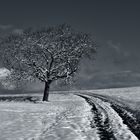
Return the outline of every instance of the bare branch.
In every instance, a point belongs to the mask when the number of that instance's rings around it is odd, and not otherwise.
[[[29,79],[36,78],[43,82],[51,81],[55,80],[68,78],[69,76],[71,77],[77,72],[79,65],[80,62],[83,57],[91,56],[95,53],[96,49],[96,44],[95,42],[90,35],[79,32],[74,31],[71,27],[65,24],[57,26],[56,26],[41,30],[26,32],[22,34],[9,36],[9,37],[0,42],[0,46],[2,47],[0,54],[1,57],[3,61],[4,66],[10,70],[14,70],[14,72],[15,76],[17,72],[17,76],[20,79]]]

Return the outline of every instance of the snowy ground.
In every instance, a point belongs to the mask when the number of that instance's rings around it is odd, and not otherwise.
[[[94,120],[96,120],[95,123],[95,125],[100,134],[100,138],[104,140],[104,139],[113,140],[111,139],[120,140],[138,140],[138,138],[131,131],[126,124],[123,123],[123,120],[115,110],[114,110],[109,102],[106,102],[101,99],[89,96],[82,95],[92,107],[92,111],[94,114]]]
[[[125,109],[124,103],[132,108],[132,109],[137,110],[136,105],[140,100],[139,87],[133,88],[110,89],[83,91],[61,92],[57,92],[50,95],[50,102],[45,103],[36,100],[41,100],[41,96],[39,94],[29,95],[31,96],[23,95],[13,95],[15,96],[7,95],[0,95],[0,103],[0,140],[138,140],[140,137],[140,120],[137,120],[130,111]],[[130,97],[131,99],[131,103],[129,103]],[[133,106],[130,105],[134,102]],[[14,101],[8,101],[14,99]]]
[[[140,111],[140,87],[131,87],[127,88],[120,88],[104,89],[94,90],[90,90],[87,92],[95,93],[101,95],[103,95],[111,97],[117,100],[118,101],[125,103],[126,105],[133,109],[137,111]]]
[[[97,133],[96,132],[96,128],[91,130],[90,125],[90,120],[92,116],[90,110],[90,106],[81,98],[77,96],[73,95],[64,95],[52,94],[50,97],[51,102],[47,103],[42,103],[40,102],[35,104],[33,103],[28,103],[22,102],[24,103],[16,102],[0,102],[0,123],[1,121],[0,130],[0,140],[54,140],[75,140],[90,139],[88,140],[98,137]]]

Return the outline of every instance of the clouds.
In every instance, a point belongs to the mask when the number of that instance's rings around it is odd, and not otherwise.
[[[128,71],[109,72],[102,72],[94,73],[94,70],[93,72],[90,76],[90,78],[85,76],[88,74],[86,72],[84,75],[84,76],[80,76],[80,74],[78,80],[76,82],[76,87],[79,88],[85,89],[102,88],[114,88],[121,87],[132,86],[136,86],[140,85],[139,80],[140,82],[140,72]]]
[[[121,45],[120,43],[114,44],[112,40],[110,40],[108,41],[107,42],[108,47],[112,48],[118,53],[122,52],[121,51],[121,47],[120,49]]]
[[[79,74],[77,83],[77,87],[81,87],[85,89],[88,88],[92,89],[93,88],[107,88],[116,87],[135,86],[140,85],[139,80],[140,82],[140,65],[139,63],[140,57],[135,56],[130,50],[119,43],[115,43],[112,41],[107,41],[107,43],[102,46],[101,47],[98,51],[99,51],[97,55],[96,61],[93,63],[89,63],[89,61],[85,61],[81,67],[80,73]]]
[[[9,24],[5,25],[4,24],[0,24],[0,30],[7,30],[13,28],[13,25]]]
[[[114,43],[114,42],[110,40],[106,42],[108,43],[107,44],[109,48],[113,49],[116,53],[117,54],[122,56],[120,57],[129,57],[130,55],[130,54],[129,50],[124,49],[124,47],[120,44],[122,43]]]
[[[140,56],[136,56],[133,52],[133,51],[130,50],[129,47],[125,46],[124,44],[118,43],[111,41],[107,41],[101,48],[98,53],[97,61],[96,62],[99,67],[99,64],[101,69],[107,69],[105,70],[110,71],[111,69],[115,71],[122,70],[130,70],[135,71],[137,68],[137,71],[140,67],[139,62],[138,62],[140,58]]]
[[[126,64],[129,59],[130,55],[131,55],[129,51],[128,53],[128,50],[124,50],[123,46],[119,43],[113,43],[112,41],[108,41],[107,44],[108,48],[109,46],[110,52],[111,54],[112,52],[112,56],[110,57],[112,57],[112,61],[114,64],[115,65],[119,65]]]
[[[15,27],[14,25],[10,24],[0,24],[0,30],[2,35],[11,33],[18,34],[22,34],[23,33],[23,29],[21,28]]]
[[[93,88],[99,88],[118,87],[140,85],[139,80],[140,82],[140,63],[139,65],[140,56],[135,56],[128,47],[124,46],[122,43],[116,42],[111,41],[113,40],[107,40],[98,50],[97,57],[95,61],[92,61],[95,63],[93,63],[88,60],[84,60],[83,64],[81,65],[81,69],[79,74],[77,78],[78,78],[77,85],[75,85],[79,88],[81,87],[85,89],[88,88],[92,89]],[[13,27],[15,26],[8,24],[10,25],[0,25],[0,30],[3,30],[3,32],[9,31],[10,29],[10,32],[18,34],[22,34],[23,33],[23,29],[19,27]],[[39,86],[32,86],[31,89],[38,88],[42,86],[37,84]],[[0,75],[1,77],[1,72]]]
[[[17,28],[12,31],[12,32],[16,34],[22,34],[23,33],[23,29],[22,29]]]
[[[6,77],[6,75],[7,77],[9,73],[10,75],[10,71],[8,69],[4,68],[0,68],[0,79],[2,79]]]

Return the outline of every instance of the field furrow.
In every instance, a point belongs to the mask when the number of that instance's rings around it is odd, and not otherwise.
[[[105,140],[106,139],[110,140],[108,139],[115,140],[113,139],[120,140],[138,140],[138,138],[136,136],[129,128],[126,124],[124,124],[123,118],[121,118],[117,112],[113,108],[109,102],[103,101],[103,100],[96,97],[93,97],[85,95],[79,95],[82,97],[92,106],[92,110],[91,111],[96,115],[94,115],[95,117],[93,118],[96,123],[96,126],[99,131],[100,137],[100,138]],[[107,117],[102,117],[105,116]],[[102,115],[103,114],[105,115]]]

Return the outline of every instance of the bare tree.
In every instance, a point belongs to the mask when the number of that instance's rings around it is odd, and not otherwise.
[[[73,76],[78,71],[79,63],[83,57],[93,57],[96,50],[96,43],[92,36],[88,34],[77,32],[68,25],[64,24],[47,28],[43,28],[35,31],[31,30],[26,30],[21,34],[11,35],[5,39],[0,43],[1,51],[1,55],[3,62],[4,66],[11,71],[11,76],[13,80],[30,80],[39,79],[40,81],[45,83],[45,87],[44,92],[43,101],[48,101],[49,92],[50,84],[54,81],[60,79],[66,79]]]

